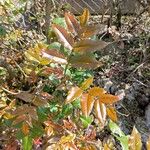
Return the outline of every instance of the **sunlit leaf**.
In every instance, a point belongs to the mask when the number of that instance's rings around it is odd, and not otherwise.
[[[46,50],[47,50],[47,45],[46,45],[42,43],[39,43],[32,48],[29,48],[26,52],[25,50],[25,55],[27,59],[31,61],[36,62],[42,65],[46,65],[50,63],[52,61],[50,59],[42,57],[42,52]]]
[[[90,25],[82,27],[82,29],[80,31],[79,37],[82,38],[88,38],[92,36],[97,34],[101,34],[105,31],[107,30],[105,30],[106,26],[101,24],[102,25],[97,24],[99,25]]]
[[[70,60],[71,65],[76,68],[90,69],[94,69],[102,65],[102,63],[98,62],[93,56],[89,56],[89,54],[84,54],[80,55],[76,55],[71,57]]]
[[[107,144],[104,145],[104,150],[111,150]]]
[[[112,121],[109,121],[109,127],[112,133],[115,137],[116,137],[117,141],[118,139],[122,147],[122,150],[129,150],[128,145],[128,136],[127,136],[123,133],[118,125]]]
[[[96,41],[88,39],[83,39],[85,40],[82,40],[76,43],[75,44],[73,48],[74,51],[77,52],[83,53],[84,52],[93,52],[97,50],[100,50],[104,48],[108,45],[106,42],[102,41]]]
[[[95,87],[92,88],[88,91],[89,95],[94,96],[94,97],[97,96],[105,94],[106,92],[103,88]]]
[[[78,22],[74,16],[75,15],[73,15],[69,13],[65,13],[65,19],[68,29],[68,30],[76,35],[77,35],[80,29],[80,26]]]
[[[116,122],[118,120],[117,117],[116,111],[114,107],[110,106],[112,107],[107,107],[107,114],[112,121]]]
[[[102,103],[97,100],[95,102],[95,109],[96,115],[101,124],[104,126],[106,119],[106,108],[105,104]]]
[[[81,86],[81,89],[85,90],[88,89],[93,82],[93,77],[90,77],[84,81]]]
[[[70,90],[66,99],[66,104],[69,103],[73,102],[73,101],[81,96],[82,92],[82,90],[78,87],[72,87]]]
[[[29,136],[25,136],[22,140],[22,142],[23,150],[32,150],[32,138]]]
[[[107,104],[111,104],[116,102],[120,100],[118,96],[116,96],[109,94],[103,94],[99,96],[100,98],[100,102]]]
[[[147,150],[150,150],[150,135],[149,137],[146,144]]]
[[[76,135],[75,134],[71,134],[67,136],[62,136],[59,142],[59,144],[64,144],[70,142],[72,142],[76,137]]]
[[[67,60],[66,60],[64,55],[56,50],[57,49],[49,49],[51,50],[42,51],[42,57],[50,59],[53,63],[54,62],[61,64],[66,64],[67,62]]]
[[[129,150],[141,150],[142,148],[141,136],[137,129],[134,127],[130,137],[129,138],[129,142],[128,140],[129,144],[128,142],[129,146]]]
[[[89,20],[90,14],[89,10],[85,8],[82,15],[80,16],[79,17],[80,24],[81,26],[85,26]]]
[[[74,43],[73,37],[62,27],[58,25],[53,25],[52,27],[55,32],[55,33],[57,36],[59,40],[64,46],[65,47],[69,49],[70,50],[72,50],[72,47]]]

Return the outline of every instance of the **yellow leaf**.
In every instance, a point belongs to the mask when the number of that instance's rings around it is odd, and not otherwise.
[[[90,14],[89,10],[85,8],[82,15],[79,17],[80,23],[81,26],[85,26],[87,23],[89,19],[90,15]]]
[[[118,119],[117,120],[117,115],[114,107],[110,106],[112,107],[107,107],[107,114],[112,121],[116,122]]]
[[[107,144],[104,145],[104,150],[111,150]]]
[[[75,134],[71,134],[67,136],[62,136],[59,142],[59,144],[64,144],[69,142],[73,142],[76,137],[76,135]]]
[[[128,140],[129,146],[129,150],[141,150],[142,148],[141,136],[137,129],[134,127],[131,135],[129,138],[129,142]]]
[[[88,89],[93,82],[93,77],[90,77],[84,81],[81,86],[81,89],[84,90]]]
[[[28,135],[29,133],[29,125],[27,123],[23,123],[22,128],[22,132],[25,134],[23,135]]]
[[[68,103],[70,103],[81,96],[82,92],[82,90],[78,87],[72,87],[68,94],[66,101],[66,105]]]
[[[147,150],[150,150],[150,135],[146,144]]]

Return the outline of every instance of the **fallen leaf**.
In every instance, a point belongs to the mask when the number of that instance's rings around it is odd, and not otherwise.
[[[107,114],[110,119],[115,122],[118,120],[115,108],[111,106],[112,107],[107,107]]]

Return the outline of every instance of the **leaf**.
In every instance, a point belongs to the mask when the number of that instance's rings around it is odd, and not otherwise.
[[[79,36],[81,39],[84,38],[89,38],[94,35],[98,34],[102,34],[104,32],[108,30],[105,30],[106,26],[101,24],[100,24],[98,25],[90,25],[82,27],[82,29],[80,31]]]
[[[75,15],[73,15],[69,13],[65,13],[65,19],[67,26],[67,27],[70,32],[75,34],[76,36],[79,32],[80,28],[80,26],[78,22],[74,16]]]
[[[51,50],[42,51],[42,57],[49,59],[53,62],[55,62],[61,64],[67,64],[67,60],[66,60],[64,55],[56,50],[57,49],[49,49]]]
[[[76,43],[75,44],[73,47],[73,51],[76,52],[82,53],[85,52],[92,52],[103,49],[104,48],[109,44],[103,41],[96,41],[89,39],[85,39],[83,40],[82,40]]]
[[[71,65],[76,68],[90,69],[94,69],[102,65],[101,63],[96,60],[93,56],[89,56],[89,54],[83,54],[79,55],[76,55],[71,57],[70,60]]]
[[[62,136],[59,142],[59,144],[64,144],[69,142],[73,142],[76,137],[76,135],[75,134],[71,134],[67,136]]]
[[[118,120],[117,117],[116,111],[114,107],[110,106],[112,107],[107,107],[107,114],[112,121],[116,122]]]
[[[30,93],[27,91],[23,91],[15,95],[16,97],[26,102],[32,102],[33,98],[34,100],[34,95]]]
[[[23,123],[22,128],[22,132],[25,133],[23,134],[27,136],[29,133],[29,125],[27,123]]]
[[[28,136],[25,136],[22,140],[22,142],[23,150],[32,150],[32,138]]]
[[[58,25],[54,24],[56,25],[52,25],[52,27],[59,40],[64,46],[65,47],[69,49],[70,50],[72,50],[73,47],[72,47],[74,43],[73,37],[62,27]]]
[[[66,104],[73,102],[74,100],[80,97],[83,91],[78,87],[72,87],[70,90],[66,99]]]
[[[90,116],[86,117],[85,116],[81,116],[80,118],[82,122],[84,128],[86,128],[91,124],[93,120]]]
[[[104,150],[111,150],[107,144],[104,144]]]
[[[82,15],[80,16],[79,17],[80,24],[81,26],[85,26],[89,20],[90,14],[89,10],[85,8]]]
[[[147,150],[150,150],[150,135],[146,144]]]
[[[134,127],[130,137],[129,138],[128,145],[129,143],[129,150],[141,150],[142,148],[141,136],[137,129]]]
[[[122,147],[122,150],[129,150],[128,145],[128,136],[125,135],[121,130],[117,124],[111,121],[109,123],[109,127],[112,133],[117,139],[118,140],[119,140]]]
[[[96,99],[94,106],[95,104],[95,109],[96,115],[98,119],[102,125],[103,126],[104,126],[106,119],[106,108],[105,104],[102,103],[97,100]]]
[[[88,89],[93,82],[93,77],[90,77],[84,81],[81,86],[81,89],[84,90]]]
[[[116,96],[109,94],[103,94],[101,95],[100,93],[99,97],[100,95],[100,102],[107,104],[112,104],[120,100],[118,96]]]
[[[29,48],[25,53],[25,55],[28,60],[36,62],[42,65],[46,65],[50,63],[51,61],[49,59],[45,58],[42,57],[42,51],[48,50],[47,49],[47,45],[46,45],[42,43],[40,43],[36,44],[33,48]]]
[[[94,96],[94,97],[97,96],[105,94],[106,92],[103,88],[95,87],[92,88],[88,91],[89,95]]]

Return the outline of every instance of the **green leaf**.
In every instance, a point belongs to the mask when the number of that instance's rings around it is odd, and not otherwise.
[[[60,25],[64,27],[66,27],[65,19],[63,18],[57,17],[53,19],[52,22],[54,24]]]
[[[22,142],[23,150],[32,150],[32,138],[29,136],[25,136],[22,140]]]
[[[109,127],[113,135],[114,136],[115,136],[117,140],[119,140],[122,147],[122,150],[129,150],[128,143],[128,141],[129,137],[125,135],[117,124],[111,121],[109,123]]]
[[[91,124],[93,120],[90,116],[86,117],[85,116],[81,116],[80,118],[82,122],[84,128],[86,128]]]

